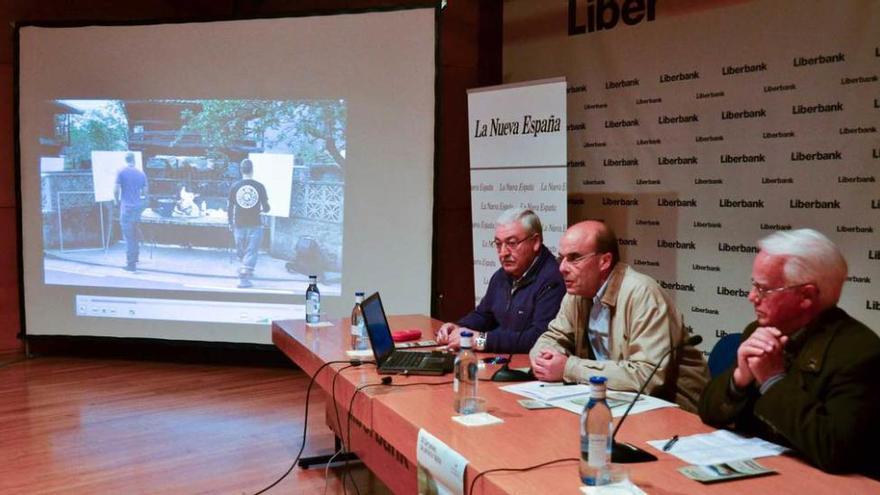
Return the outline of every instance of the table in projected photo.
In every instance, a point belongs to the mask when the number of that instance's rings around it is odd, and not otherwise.
[[[469,428],[451,420],[453,397],[452,384],[409,386],[405,387],[371,386],[362,390],[352,404],[351,450],[396,494],[417,493],[417,470],[416,449],[419,429],[423,428],[469,460],[464,476],[468,487],[477,474],[492,469],[525,467],[556,459],[580,457],[579,416],[563,409],[527,410],[517,403],[518,396],[498,389],[505,383],[479,381],[480,395],[486,398],[489,413],[503,420],[502,424]],[[832,494],[847,493],[880,493],[880,482],[858,475],[833,475],[824,473],[791,456],[764,457],[758,462],[776,471],[777,475],[706,485],[687,478],[677,470],[686,464],[678,458],[650,447],[646,441],[716,431],[701,422],[698,416],[676,408],[663,408],[631,416],[620,430],[619,439],[650,451],[658,457],[658,461],[625,465],[631,480],[649,494],[702,493],[707,494],[786,493]],[[350,345],[349,319],[331,320],[332,326],[315,328],[306,326],[303,321],[285,320],[272,322],[272,342],[307,374],[312,375],[324,362],[348,359],[345,352]],[[494,494],[579,493],[578,462],[568,462],[525,472],[497,472],[481,477],[475,486],[473,494]],[[339,371],[346,364],[333,364],[324,369],[315,381],[330,397],[336,375],[335,394],[327,402],[325,414],[328,426],[344,440],[348,437],[348,407],[355,390],[367,384],[379,383],[381,378],[371,363]],[[389,321],[392,330],[420,328],[423,338],[433,338],[433,331],[443,323],[425,316],[390,316]],[[450,382],[452,375],[437,377],[394,375],[393,385]],[[527,366],[527,355],[514,355],[513,367]],[[490,376],[498,366],[488,366],[479,373],[481,378]],[[339,420],[337,424],[334,402],[338,406]]]
[[[210,210],[208,215],[200,216],[164,216],[147,207],[141,215],[141,227],[145,241],[152,246],[163,244],[170,244],[191,247],[195,246],[220,248],[228,250],[233,247],[233,237],[228,225],[228,218],[225,211],[217,210]]]

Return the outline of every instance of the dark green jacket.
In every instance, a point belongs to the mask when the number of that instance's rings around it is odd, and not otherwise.
[[[734,424],[737,430],[794,448],[797,452],[822,470],[830,472],[860,472],[877,478],[880,469],[874,455],[880,436],[880,338],[870,329],[839,308],[833,307],[824,312],[806,328],[795,344],[785,348],[791,360],[785,377],[774,385],[762,396],[755,382],[744,390],[736,390],[732,383],[732,374],[736,364],[712,380],[704,391],[699,406],[700,417],[705,423],[719,428]],[[744,330],[743,341],[759,326],[754,321]]]

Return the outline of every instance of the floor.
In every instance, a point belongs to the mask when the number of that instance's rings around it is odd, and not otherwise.
[[[25,360],[18,354],[0,354],[0,487],[0,493],[59,494],[123,493],[128,494],[204,494],[228,493],[253,494],[275,481],[289,468],[300,447],[308,377],[295,369],[221,366],[57,357],[41,357]],[[330,469],[326,479],[324,469],[297,469],[267,493],[343,493],[341,468]],[[304,456],[333,453],[333,438],[324,422],[324,396],[314,387],[308,417],[308,433]],[[348,482],[346,493],[385,494],[389,491],[361,465],[351,469],[357,488]]]

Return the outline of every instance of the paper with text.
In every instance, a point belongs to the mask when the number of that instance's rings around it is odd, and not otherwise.
[[[423,495],[464,495],[464,472],[468,463],[465,458],[425,430],[420,428],[418,435],[417,446],[417,460],[418,494]]]
[[[556,407],[578,414],[582,412],[585,405],[589,399],[589,385],[574,385],[564,386],[552,383],[535,381],[533,382],[525,382],[501,387],[499,389],[522,396],[541,400]],[[635,392],[626,392],[609,390],[605,396],[613,417],[621,417],[635,396]],[[667,407],[678,407],[677,404],[643,394],[632,408],[629,414],[634,414]]]
[[[789,449],[759,438],[748,438],[726,430],[719,430],[711,433],[693,435],[681,437],[666,453],[671,454],[690,464],[697,465],[712,465],[747,459],[774,456],[781,454]],[[648,444],[661,451],[669,439],[647,441]]]

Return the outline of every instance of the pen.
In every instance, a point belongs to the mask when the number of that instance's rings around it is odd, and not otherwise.
[[[676,443],[679,439],[679,435],[675,435],[668,441],[667,441],[662,450],[665,452],[670,450]]]
[[[564,382],[560,383],[546,383],[538,385],[541,387],[549,387],[568,386],[575,385],[578,383],[574,382]]]

